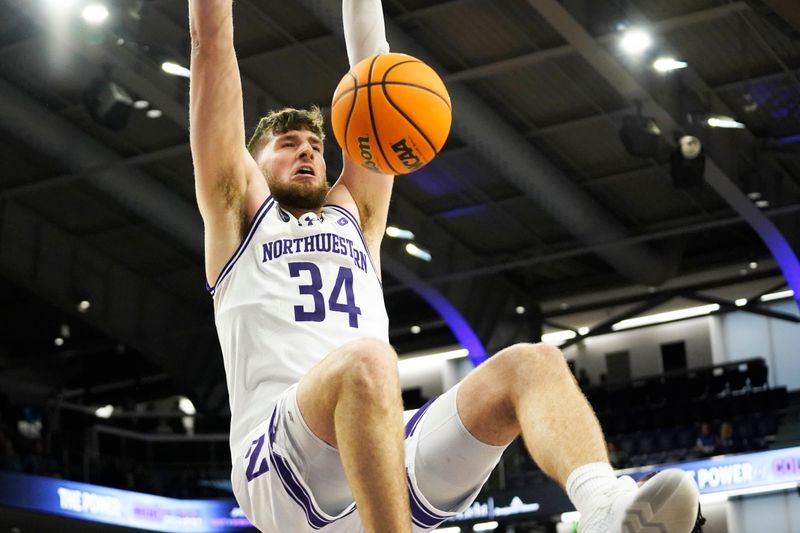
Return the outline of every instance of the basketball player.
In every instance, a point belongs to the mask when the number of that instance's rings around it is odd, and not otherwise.
[[[699,499],[693,482],[678,470],[663,471],[639,489],[630,478],[615,479],[598,422],[558,350],[544,345],[522,344],[504,349],[445,394],[414,413],[403,413],[396,354],[388,343],[388,322],[380,288],[380,249],[394,177],[362,169],[345,157],[341,176],[330,189],[327,184],[320,111],[280,110],[262,119],[252,139],[245,145],[240,77],[233,45],[232,0],[189,0],[192,47],[190,113],[197,200],[205,225],[205,264],[226,371],[231,411],[232,484],[244,514],[262,531],[272,533],[404,533],[428,531],[470,505],[507,446],[519,433],[540,468],[564,487],[581,515],[580,533],[595,533],[635,531],[644,523],[652,530],[690,533]],[[380,0],[343,0],[343,21],[350,64],[387,49]]]

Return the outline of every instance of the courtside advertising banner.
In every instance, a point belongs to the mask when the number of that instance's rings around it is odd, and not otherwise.
[[[69,481],[41,477],[0,472],[0,505],[14,507],[72,518],[160,532],[183,532],[206,533],[235,531],[253,527],[240,511],[234,499],[218,500],[185,500],[169,498]]]

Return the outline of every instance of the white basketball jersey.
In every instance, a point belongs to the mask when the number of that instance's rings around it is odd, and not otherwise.
[[[241,446],[247,433],[269,416],[272,404],[283,391],[298,381],[317,363],[332,351],[349,341],[365,337],[375,337],[388,342],[388,320],[379,279],[371,261],[363,236],[353,215],[339,206],[326,204],[319,219],[313,212],[297,218],[280,208],[270,195],[257,212],[243,241],[221,272],[214,287],[208,287],[213,296],[216,325],[224,360],[231,412],[231,449]]]

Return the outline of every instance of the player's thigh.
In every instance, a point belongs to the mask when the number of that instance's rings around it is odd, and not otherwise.
[[[343,387],[354,386],[364,389],[373,389],[377,394],[394,389],[385,385],[389,383],[398,383],[397,355],[388,343],[375,338],[365,338],[347,343],[332,352],[310,370],[300,381],[297,392],[297,401],[302,417],[311,431],[319,438],[331,446],[336,446],[334,419],[334,412]]]

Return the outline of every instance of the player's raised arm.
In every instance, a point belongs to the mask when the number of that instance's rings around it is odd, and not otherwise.
[[[385,175],[366,169],[355,163],[343,154],[344,164],[342,174],[329,195],[329,202],[353,206],[357,208],[362,229],[374,262],[380,260],[379,248],[386,226],[388,210],[394,177],[390,175]],[[363,59],[375,54],[389,52],[389,46],[386,39],[381,0],[342,0],[343,23],[349,63],[351,67]]]
[[[238,244],[246,218],[245,203],[248,181],[258,177],[260,171],[246,148],[241,82],[233,41],[232,0],[190,0],[189,7],[191,40],[190,139],[194,165],[197,202],[205,224],[206,272],[209,282],[213,284],[219,272]]]

